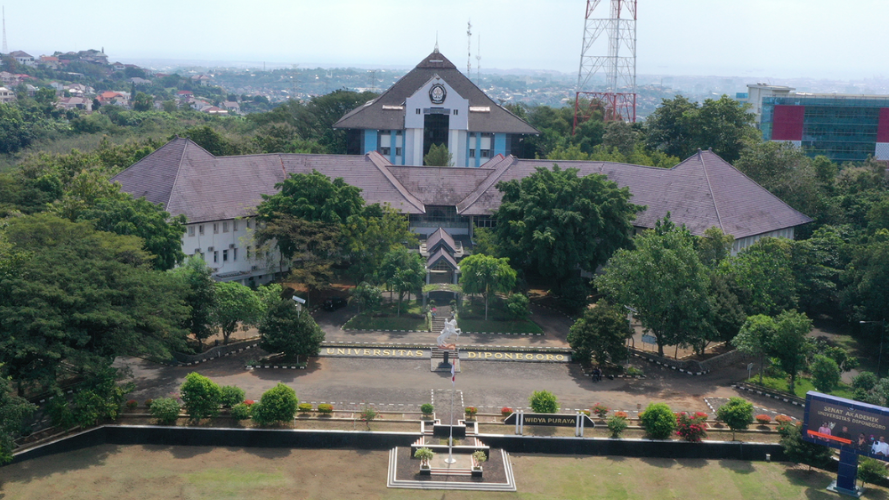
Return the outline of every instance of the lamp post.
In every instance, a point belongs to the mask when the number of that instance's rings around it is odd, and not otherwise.
[[[880,378],[881,370],[881,361],[883,349],[883,341],[885,329],[885,322],[886,324],[885,318],[878,321],[859,321],[860,324],[865,324],[878,323],[881,325],[880,336],[880,345],[879,350],[878,361],[877,378]]]

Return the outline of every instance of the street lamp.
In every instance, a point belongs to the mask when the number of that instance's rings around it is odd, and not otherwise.
[[[860,324],[880,323],[881,327],[880,334],[880,345],[878,358],[878,362],[877,377],[880,378],[881,368],[881,361],[883,349],[883,340],[885,329],[885,319],[877,321],[859,321]]]

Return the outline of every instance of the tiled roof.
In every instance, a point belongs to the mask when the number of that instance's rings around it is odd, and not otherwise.
[[[426,267],[429,268],[435,265],[438,261],[443,260],[450,264],[451,267],[456,270],[460,268],[459,267],[455,259],[448,253],[443,249],[439,249],[436,253],[429,257],[426,262]]]
[[[469,132],[498,133],[539,134],[537,130],[502,107],[490,98],[440,53],[435,51],[378,97],[369,103],[362,105],[346,114],[335,124],[333,128],[354,129],[399,130],[404,128],[405,110],[384,110],[382,106],[400,106],[421,87],[437,74],[461,96],[469,101],[469,106],[489,107],[491,112],[477,113],[470,113],[468,119]]]
[[[360,188],[367,203],[386,203],[405,214],[423,214],[427,205],[455,206],[460,215],[491,215],[501,204],[501,193],[496,188],[497,182],[523,178],[534,173],[537,167],[551,168],[555,162],[563,168],[576,168],[579,175],[603,174],[620,186],[629,188],[632,202],[646,207],[636,218],[633,226],[650,228],[669,211],[674,222],[685,225],[693,234],[700,235],[714,225],[737,239],[801,225],[813,220],[789,206],[710,151],[700,151],[671,169],[605,162],[534,160],[496,157],[480,168],[393,167],[377,151],[364,155],[323,155],[279,154],[215,157],[188,139],[177,138],[113,178],[127,192],[155,203],[161,203],[174,215],[184,214],[190,222],[230,219],[253,214],[263,195],[278,192],[274,186],[290,174],[317,171]],[[435,245],[434,234],[426,243]]]
[[[445,250],[452,254],[456,252],[456,245],[452,236],[442,228],[439,228],[429,236],[426,241],[426,251],[433,254],[440,246],[442,250]]]

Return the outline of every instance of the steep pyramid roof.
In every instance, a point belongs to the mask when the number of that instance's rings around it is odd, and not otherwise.
[[[438,51],[434,51],[381,95],[349,112],[335,124],[333,128],[352,129],[399,130],[404,128],[405,109],[392,109],[404,105],[405,101],[427,82],[437,75],[442,79],[461,96],[469,101],[469,106],[488,107],[490,112],[469,112],[469,132],[496,133],[539,134],[537,130],[502,107],[490,98]]]
[[[429,236],[426,241],[426,251],[432,253],[440,248],[443,250],[447,251],[451,254],[455,253],[457,247],[453,238],[449,233],[442,228],[439,228]]]

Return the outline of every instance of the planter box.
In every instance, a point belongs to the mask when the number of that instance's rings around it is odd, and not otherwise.
[[[483,471],[482,467],[477,469],[473,468],[471,471],[471,477],[479,477],[479,478],[483,476]]]
[[[431,468],[425,468],[421,467],[420,470],[420,475],[422,476],[426,476],[431,475]]]

